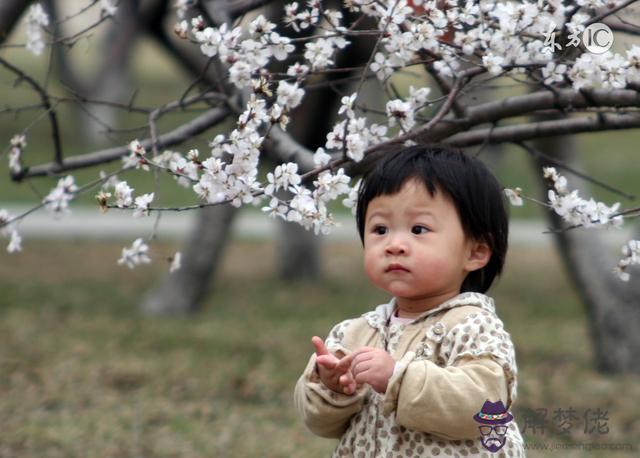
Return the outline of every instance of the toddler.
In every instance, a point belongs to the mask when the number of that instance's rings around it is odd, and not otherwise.
[[[369,279],[392,296],[390,301],[357,318],[345,320],[334,327],[325,341],[315,336],[311,339],[315,350],[295,389],[294,402],[309,430],[322,437],[339,438],[333,457],[384,457],[459,456],[524,457],[523,440],[509,410],[516,396],[516,363],[512,341],[495,312],[494,301],[484,294],[502,269],[507,251],[508,217],[501,186],[480,161],[450,147],[418,145],[386,153],[363,177],[357,201],[356,222],[364,248],[364,268]]]

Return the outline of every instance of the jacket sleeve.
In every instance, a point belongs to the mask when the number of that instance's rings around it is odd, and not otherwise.
[[[442,341],[441,354],[443,358],[440,365],[430,360],[417,358],[414,352],[407,352],[400,361],[398,369],[390,380],[385,396],[383,407],[385,414],[395,410],[397,423],[408,428],[431,433],[452,440],[478,437],[478,425],[473,418],[487,399],[493,402],[500,400],[509,408],[515,396],[516,372],[514,350],[509,336],[496,316],[485,312],[479,312],[469,316],[452,328]]]
[[[316,355],[313,353],[302,375],[297,382],[294,393],[294,407],[300,413],[306,426],[316,435],[329,438],[339,438],[346,430],[352,416],[361,410],[364,398],[368,389],[364,386],[352,395],[346,395],[334,391],[326,387],[320,379],[316,369]],[[348,354],[349,350],[342,346],[342,338],[344,334],[344,330],[350,322],[346,321],[339,324],[333,328],[325,342],[330,352]]]

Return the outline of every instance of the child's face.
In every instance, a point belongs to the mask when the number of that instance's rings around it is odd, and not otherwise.
[[[409,312],[421,312],[434,307],[459,293],[461,285],[468,272],[485,266],[491,254],[487,245],[470,240],[465,236],[454,203],[439,190],[432,198],[423,184],[415,180],[408,180],[397,194],[378,196],[368,204],[365,219],[364,252],[364,265],[367,275],[374,284],[395,296],[400,309]]]

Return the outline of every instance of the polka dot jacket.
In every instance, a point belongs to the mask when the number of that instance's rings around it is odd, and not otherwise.
[[[313,354],[295,389],[294,403],[308,428],[319,436],[339,439],[333,457],[428,457],[432,456],[455,457],[524,457],[523,441],[515,419],[509,422],[504,446],[497,452],[489,452],[481,443],[479,425],[474,419],[486,400],[502,401],[509,410],[516,398],[517,374],[514,349],[511,339],[496,314],[493,298],[477,293],[462,293],[407,324],[390,323],[390,318],[395,309],[395,299],[357,318],[344,321],[334,326],[326,340],[328,349],[338,355],[348,354],[364,346],[385,348],[398,363],[384,394],[379,394],[365,384],[353,395],[338,394],[325,386],[318,377]]]

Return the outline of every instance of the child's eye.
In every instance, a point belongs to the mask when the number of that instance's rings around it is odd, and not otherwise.
[[[412,233],[417,235],[426,233],[430,230],[425,226],[419,225],[414,225],[412,228]]]
[[[373,233],[377,234],[378,235],[382,235],[386,234],[387,230],[388,229],[384,226],[378,225],[373,228]]]

